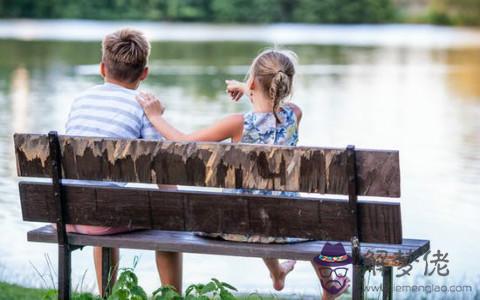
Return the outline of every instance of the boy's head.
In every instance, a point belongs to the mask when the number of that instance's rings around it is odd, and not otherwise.
[[[142,32],[128,28],[119,30],[104,37],[102,44],[102,53],[101,72],[103,77],[127,84],[135,84],[147,77],[148,73],[147,63],[150,51],[150,44],[147,40]]]

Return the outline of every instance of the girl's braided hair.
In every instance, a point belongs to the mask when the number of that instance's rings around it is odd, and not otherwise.
[[[295,74],[295,67],[296,55],[293,51],[279,50],[265,50],[255,58],[250,69],[249,75],[254,77],[258,82],[267,95],[273,102],[272,110],[277,122],[280,123],[281,121],[277,114],[278,107],[282,104],[283,100],[289,96],[292,92],[293,79]]]

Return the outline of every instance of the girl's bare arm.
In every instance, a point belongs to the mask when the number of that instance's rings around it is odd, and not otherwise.
[[[188,134],[184,133],[177,129],[169,123],[162,117],[163,107],[158,99],[154,95],[142,93],[137,98],[137,100],[144,110],[150,121],[157,131],[163,135],[166,139],[176,141],[221,141],[230,138],[235,142],[240,140],[243,132],[243,115],[239,114],[232,114],[216,122],[212,125],[206,128]]]

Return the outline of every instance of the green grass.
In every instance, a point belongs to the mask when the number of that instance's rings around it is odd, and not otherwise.
[[[19,285],[2,282],[0,282],[0,300],[13,300],[11,299],[20,300],[43,300],[46,296],[53,291],[39,288],[30,288],[19,286]]]
[[[50,291],[45,289],[37,288],[31,288],[23,287],[19,285],[2,282],[0,282],[0,300],[13,300],[11,299],[20,300],[43,300]],[[270,295],[262,294],[263,295],[255,294],[261,297],[252,297],[252,294],[239,293],[237,296],[240,300],[246,299],[255,300],[260,299],[265,300],[269,300],[298,299],[302,299],[303,297],[297,295],[285,296]],[[310,299],[312,297],[306,297],[306,299]]]
[[[2,282],[0,282],[0,300],[7,300],[14,299],[18,300],[37,299],[41,299],[45,296],[48,291],[43,289],[33,288],[26,288],[15,284],[11,284]]]

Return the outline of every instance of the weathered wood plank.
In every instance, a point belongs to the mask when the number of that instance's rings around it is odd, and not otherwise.
[[[118,248],[118,247],[136,249],[207,254],[253,257],[265,257],[289,259],[304,260],[309,261],[320,252],[326,241],[314,241],[291,244],[255,244],[223,241],[199,237],[189,232],[182,232],[151,230],[142,230],[128,233],[104,236],[92,236],[76,234],[69,234],[69,241],[76,245],[96,246]],[[362,243],[361,254],[366,266],[402,266],[413,262],[431,248],[428,240],[403,239],[401,244],[388,244]],[[56,243],[56,237],[55,232],[51,226],[45,226],[28,232],[28,240],[33,242]],[[347,253],[351,255],[351,242],[342,242]]]
[[[321,240],[349,240],[351,235],[349,206],[347,200],[338,200],[315,198],[275,196],[219,192],[162,190],[66,184],[63,186],[66,201],[67,223],[103,226],[129,226],[136,228],[188,231],[196,231],[244,234],[260,234],[278,237],[283,236],[309,238]],[[399,203],[389,203],[377,201],[359,201],[359,208],[362,242],[401,243],[402,239],[401,228],[400,207]],[[47,222],[55,222],[54,204],[51,194],[51,184],[21,182],[19,186],[23,211],[24,221]]]
[[[100,180],[216,187],[260,189],[335,194],[347,194],[346,158],[345,149],[305,147],[284,147],[280,146],[220,143],[184,143],[137,140],[60,136],[64,179]],[[360,150],[356,150],[358,177],[358,195],[393,197],[400,197],[400,176],[398,151]],[[50,171],[47,167],[49,158],[47,135],[25,134],[14,135],[18,175],[28,177],[50,177]]]

